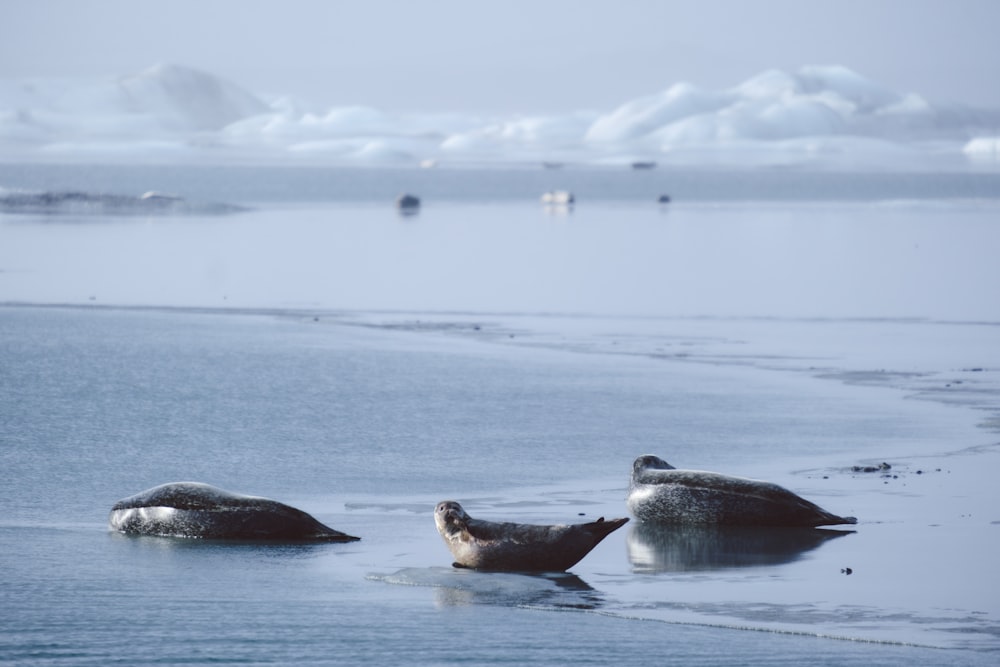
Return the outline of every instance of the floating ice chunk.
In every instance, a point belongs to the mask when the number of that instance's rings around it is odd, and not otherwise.
[[[448,153],[468,155],[475,154],[492,153],[496,150],[498,143],[495,132],[490,131],[490,127],[483,130],[453,134],[440,143],[439,149]]]
[[[966,143],[963,148],[963,153],[969,157],[978,160],[985,160],[1000,161],[1000,136],[984,136],[975,138]]]
[[[379,138],[375,139],[361,137],[344,138],[297,142],[288,146],[289,153],[318,158],[326,157],[338,160],[383,163],[415,162],[414,152],[409,141]]]
[[[777,99],[801,94],[803,87],[800,78],[780,70],[772,69],[761,73],[749,79],[736,87],[734,91],[738,96],[744,99],[754,99],[758,98]]]
[[[910,93],[903,96],[897,101],[882,107],[875,111],[878,114],[893,115],[902,115],[917,114],[924,115],[933,113],[933,109],[929,103],[922,97],[918,95]]]
[[[474,129],[452,133],[440,142],[439,149],[446,153],[465,156],[501,156],[510,157],[532,152],[542,153],[563,147],[579,146],[593,115],[580,113],[563,116],[545,116],[517,118],[506,121],[492,122]]]
[[[721,109],[733,102],[733,95],[704,91],[688,83],[678,83],[662,94],[644,97],[622,105],[611,113],[597,118],[586,132],[585,140],[591,142],[619,142],[632,140],[649,134],[672,123]]]
[[[581,114],[561,116],[530,117],[517,119],[504,123],[498,127],[499,136],[505,141],[534,145],[547,145],[571,143],[577,143],[581,140],[588,129],[593,119],[590,114]]]
[[[385,139],[378,139],[367,142],[354,156],[367,162],[412,162],[416,159],[413,154],[407,151],[402,143]]]
[[[0,86],[0,108],[16,110],[22,123],[29,117],[51,137],[67,137],[160,136],[165,132],[217,130],[240,119],[267,112],[268,108],[263,102],[234,84],[204,72],[174,65],[157,65],[139,73],[116,80],[81,81],[53,80],[29,80],[13,85],[7,82]]]
[[[789,100],[745,107],[739,130],[737,134],[740,138],[776,140],[807,136],[817,136],[837,134],[843,131],[845,125],[841,116],[827,105],[821,102],[796,97]]]
[[[300,118],[309,113],[314,112],[313,108],[305,102],[297,98],[290,96],[280,96],[268,101],[268,106],[271,112],[292,118]]]
[[[351,136],[393,134],[399,133],[401,129],[401,122],[391,116],[376,109],[363,106],[331,108],[325,115],[319,116],[312,114],[306,114],[301,121],[304,127],[314,129],[328,135],[345,136]]]
[[[267,112],[269,108],[260,100],[235,84],[201,71],[176,65],[158,64],[139,73],[119,80],[125,109],[153,115],[162,121],[167,127],[203,130],[217,130],[240,119]]]
[[[708,156],[711,162],[771,151],[773,164],[802,154],[801,140],[823,140],[824,153],[838,142],[844,152],[868,145],[851,139],[882,139],[910,146],[933,142],[955,155],[966,146],[966,154],[983,154],[978,144],[966,145],[969,136],[992,135],[1000,124],[1000,111],[935,105],[914,94],[899,94],[842,66],[805,67],[795,71],[767,70],[727,90],[707,90],[688,83],[677,83],[662,92],[629,101],[606,113],[585,112],[511,117],[489,117],[457,113],[391,113],[362,105],[317,109],[288,98],[269,98],[269,103],[212,74],[173,65],[159,65],[129,77],[94,81],[46,80],[0,81],[0,152],[21,159],[51,159],[53,155],[84,158],[184,160],[245,155],[265,160],[319,162],[394,162],[444,158],[475,161],[565,162],[617,165],[656,158],[663,153]]]
[[[805,99],[794,99],[783,103],[777,103],[764,100],[745,101],[714,113],[703,113],[671,124],[653,133],[650,137],[662,148],[747,140],[780,140],[797,137],[839,134],[844,131],[845,125],[841,116],[824,104]]]
[[[541,203],[548,205],[569,205],[575,203],[575,197],[571,192],[562,190],[557,190],[553,191],[547,192],[541,196]]]
[[[139,199],[143,201],[170,202],[183,200],[180,196],[174,194],[158,192],[159,191],[148,191],[140,195]]]
[[[326,154],[332,156],[345,156],[354,154],[361,150],[365,144],[364,140],[351,138],[347,139],[336,139],[320,140],[296,142],[288,146],[288,151],[308,154]]]
[[[870,112],[882,107],[895,104],[901,100],[901,95],[860,75],[847,67],[839,66],[807,66],[799,69],[795,76],[801,83],[803,92],[814,93],[826,91],[834,93],[852,102],[860,112]]]

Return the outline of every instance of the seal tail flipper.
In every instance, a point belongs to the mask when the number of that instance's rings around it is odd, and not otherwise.
[[[789,494],[789,498],[793,500],[792,504],[796,507],[794,520],[790,515],[791,525],[815,526],[857,524],[857,518],[850,516],[839,516],[789,491],[779,488],[781,493]],[[781,503],[780,497],[776,499],[779,507]]]
[[[583,527],[596,539],[595,544],[603,539],[629,521],[629,518],[619,518],[605,521],[604,517],[601,517],[593,522],[585,524]]]
[[[856,517],[851,516],[845,517],[840,516],[821,510],[818,519],[810,523],[814,526],[835,525],[850,525],[857,524],[858,521]]]
[[[852,525],[858,523],[858,518],[851,516],[847,517],[843,517],[835,516],[836,521],[830,523],[825,525],[841,525],[848,524]]]
[[[361,538],[337,531],[329,528],[329,532],[324,532],[317,535],[316,538],[322,541],[333,542],[347,542],[360,541]]]
[[[329,542],[349,542],[358,541],[362,538],[347,534],[327,526],[310,515],[296,508],[288,507],[288,509],[292,515],[298,518],[301,522],[310,524],[313,528],[312,539]]]

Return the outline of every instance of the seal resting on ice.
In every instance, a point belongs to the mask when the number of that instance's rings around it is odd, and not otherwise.
[[[715,524],[813,527],[823,525],[856,524],[857,518],[837,516],[774,483],[702,471],[677,469],[656,456],[645,455],[635,459],[627,500],[628,507],[634,516],[643,522],[674,524]]]
[[[109,524],[112,529],[128,534],[174,537],[276,541],[323,541],[346,542],[360,539],[335,530],[323,524],[307,513],[271,499],[232,493],[207,484],[192,482],[179,482],[160,485],[119,501],[113,506],[109,516]]]
[[[437,504],[435,511],[435,522],[438,530],[455,559],[454,567],[494,571],[537,572],[562,572],[575,565],[609,534],[626,523],[628,519],[622,518],[605,521],[603,517],[594,522],[570,525],[536,525],[505,522],[501,523],[472,519],[456,501],[444,501]]]

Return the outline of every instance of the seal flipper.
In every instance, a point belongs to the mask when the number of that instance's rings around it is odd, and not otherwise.
[[[596,521],[581,525],[582,529],[583,528],[595,538],[594,546],[610,534],[629,521],[629,518],[619,518],[606,521],[604,517],[600,517]]]

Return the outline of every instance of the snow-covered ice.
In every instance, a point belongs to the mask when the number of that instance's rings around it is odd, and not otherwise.
[[[117,161],[171,162],[252,160],[265,163],[414,164],[424,161],[506,163],[556,160],[570,164],[627,164],[634,161],[791,164],[835,162],[909,164],[920,157],[942,157],[977,164],[996,155],[995,129],[1000,123],[1000,111],[931,102],[914,92],[897,92],[843,66],[807,66],[791,72],[770,69],[728,89],[708,90],[687,82],[674,83],[663,91],[624,102],[615,109],[506,117],[437,112],[401,112],[350,104],[322,110],[286,97],[266,99],[216,75],[181,66],[160,64],[134,74],[100,80],[34,79],[0,81],[0,148],[6,161],[70,161],[96,158]]]

